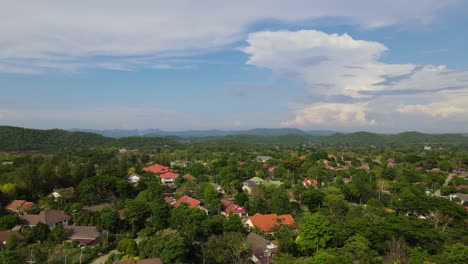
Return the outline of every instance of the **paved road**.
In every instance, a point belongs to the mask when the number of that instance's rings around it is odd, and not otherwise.
[[[101,264],[105,263],[112,253],[113,254],[117,254],[118,252],[117,250],[113,250],[107,253],[107,254],[100,257],[92,262],[90,263],[95,264]]]

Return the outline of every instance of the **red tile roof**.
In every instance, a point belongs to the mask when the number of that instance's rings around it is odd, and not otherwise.
[[[232,202],[225,199],[221,199],[221,201],[223,205],[223,212],[227,214],[233,213],[234,214],[240,214],[245,213],[245,209],[242,207]]]
[[[308,187],[312,186],[317,187],[318,185],[318,181],[315,179],[313,179],[305,178],[303,182],[304,186],[305,184],[307,188]]]
[[[184,202],[189,204],[189,208],[194,208],[200,205],[201,201],[198,200],[193,198],[186,195],[184,195],[184,196],[180,198],[174,203],[174,207],[178,207],[180,204]]]
[[[174,179],[179,177],[179,174],[178,173],[170,172],[166,172],[168,173],[161,174],[160,177],[161,179],[170,178],[174,178]]]
[[[147,172],[151,172],[157,174],[162,174],[170,171],[169,167],[158,164],[155,164],[148,167],[143,168],[143,171]]]
[[[282,225],[288,225],[294,228],[296,228],[296,226],[294,218],[289,214],[281,215],[271,214],[263,215],[258,213],[253,216],[249,218],[249,219],[254,226],[259,229],[266,232],[270,232],[274,230],[277,226]]]
[[[22,205],[27,201],[24,200],[14,200],[3,208],[14,211],[17,210],[21,209]]]

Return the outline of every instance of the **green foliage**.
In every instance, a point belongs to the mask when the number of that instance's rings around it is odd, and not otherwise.
[[[301,251],[306,253],[308,252],[312,252],[321,248],[326,248],[327,244],[332,238],[333,234],[332,233],[330,224],[328,220],[323,216],[319,214],[315,213],[304,216],[299,224],[299,231],[298,235],[296,239],[296,243]]]
[[[103,202],[109,202],[117,198],[123,198],[127,197],[130,193],[130,187],[127,181],[116,177],[110,176],[94,176],[83,181],[79,184],[77,190],[80,196],[82,201],[87,204],[97,204]]]
[[[456,243],[446,247],[446,254],[445,252],[446,257],[449,262],[449,263],[458,264],[468,263],[468,246],[464,245],[461,243]]]
[[[19,218],[17,215],[13,214],[8,214],[0,217],[0,231],[7,230],[11,229],[12,228],[19,223]]]
[[[324,200],[325,196],[325,194],[319,190],[313,189],[311,189],[304,193],[302,198],[303,204],[307,206],[311,212],[315,212],[322,204]]]
[[[141,259],[148,258],[161,257],[164,262],[171,263],[185,263],[187,259],[189,251],[185,240],[180,234],[176,233],[169,233],[162,231],[157,233],[154,237],[140,242],[138,250],[139,250],[139,255]]]

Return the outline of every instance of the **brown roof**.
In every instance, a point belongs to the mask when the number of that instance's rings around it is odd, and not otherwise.
[[[109,203],[106,203],[97,205],[91,206],[89,206],[83,207],[83,210],[91,212],[98,212],[103,210],[104,209],[108,208],[114,210],[113,205]]]
[[[151,258],[153,259],[149,259],[133,260],[123,260],[114,262],[114,264],[163,264],[163,261],[159,258]]]
[[[194,208],[198,206],[201,202],[198,200],[193,198],[186,195],[184,195],[184,196],[180,198],[174,203],[174,207],[178,207],[181,203],[188,203],[189,207],[190,208]]]
[[[65,229],[67,238],[72,239],[95,239],[99,237],[100,233],[95,226],[65,226],[64,229]]]
[[[246,239],[247,244],[248,246],[252,251],[253,252],[263,252],[267,247],[267,245],[271,243],[271,242],[263,237],[256,234],[257,233],[250,232],[252,233],[249,233]]]
[[[10,235],[15,235],[19,240],[23,240],[24,238],[24,236],[16,232],[6,231],[0,231],[0,244],[4,244],[7,240]]]
[[[50,225],[51,224],[56,224],[61,222],[65,220],[69,220],[71,217],[63,212],[64,211],[54,210],[50,210],[46,211],[42,211],[37,215],[32,214],[28,214],[24,215],[24,221],[26,225],[35,225],[40,222]]]
[[[193,176],[189,174],[185,174],[183,177],[184,179],[192,181],[198,181],[196,180],[198,179]]]
[[[249,218],[253,225],[259,229],[266,232],[270,232],[274,230],[277,226],[282,225],[288,225],[294,228],[296,227],[294,218],[289,214],[282,215],[270,214],[264,215],[257,213],[255,215]]]
[[[13,211],[21,210],[25,211],[31,209],[34,205],[34,203],[26,201],[27,200],[14,200],[3,208]]]

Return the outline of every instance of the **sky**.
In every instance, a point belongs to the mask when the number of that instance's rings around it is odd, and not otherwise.
[[[171,131],[216,129],[235,130],[258,128],[296,128],[308,130],[368,131],[382,133],[396,133],[404,131],[418,131],[430,133],[468,133],[468,0],[397,0],[313,1],[309,0],[165,1],[82,0],[78,1],[0,1],[0,124],[43,129],[57,128],[108,129],[142,129],[153,128]]]

